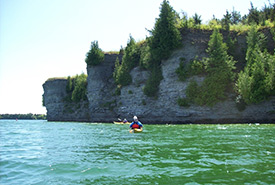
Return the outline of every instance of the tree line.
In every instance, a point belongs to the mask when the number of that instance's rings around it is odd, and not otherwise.
[[[28,114],[0,114],[0,119],[24,119],[39,120],[46,120],[46,115],[44,114],[34,114],[30,113]]]

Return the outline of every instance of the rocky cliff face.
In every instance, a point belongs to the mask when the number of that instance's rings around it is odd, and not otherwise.
[[[46,81],[43,85],[44,93],[43,95],[44,101],[45,106],[47,110],[47,120],[50,121],[88,121],[90,120],[88,110],[88,101],[84,101],[76,104],[65,101],[66,96],[68,95],[66,91],[67,80],[65,79],[56,79],[54,80],[50,80]]]
[[[113,74],[115,61],[118,56],[121,62],[122,57],[121,55],[111,54],[105,54],[104,61],[101,65],[91,67],[87,67],[88,78],[87,80],[88,84],[87,89],[87,95],[89,102],[89,112],[91,121],[98,122],[111,122],[117,117],[117,113],[113,110],[117,105],[115,93],[116,86],[113,78]]]
[[[266,123],[275,122],[275,96],[269,100],[256,105],[250,105],[243,111],[239,111],[236,106],[234,94],[228,94],[227,100],[219,103],[212,107],[191,105],[189,108],[181,107],[176,103],[179,97],[185,97],[185,90],[189,82],[194,79],[198,82],[203,81],[203,77],[195,76],[185,81],[187,82],[180,82],[175,72],[179,65],[181,57],[189,61],[197,56],[200,58],[207,56],[206,49],[211,32],[188,32],[183,37],[183,43],[184,47],[174,52],[168,60],[162,62],[163,79],[160,84],[159,89],[158,99],[150,98],[143,94],[143,88],[149,76],[149,72],[136,67],[130,72],[133,80],[132,84],[122,88],[120,95],[116,95],[115,91],[116,87],[112,76],[114,69],[114,64],[117,56],[121,61],[122,55],[116,55],[105,54],[105,60],[100,66],[87,67],[88,79],[87,93],[89,108],[82,106],[79,112],[74,112],[71,114],[64,113],[64,105],[61,101],[65,94],[66,81],[62,80],[47,82],[43,85],[45,93],[44,97],[49,120],[70,120],[73,115],[83,114],[76,121],[88,120],[92,122],[111,122],[119,117],[131,120],[134,115],[138,116],[142,122],[147,123],[219,123],[238,123],[257,122]],[[245,58],[245,50],[246,45],[245,36],[236,36],[237,40],[236,51],[238,57]]]

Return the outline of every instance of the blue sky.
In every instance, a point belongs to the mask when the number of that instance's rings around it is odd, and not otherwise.
[[[148,33],[145,28],[152,29],[159,14],[159,8],[162,0],[56,0],[52,1],[48,0],[0,0],[0,114],[9,113],[46,113],[46,109],[42,105],[42,98],[43,90],[42,85],[49,77],[57,77],[72,76],[83,72],[86,73],[85,55],[89,51],[91,41],[98,40],[100,46],[104,51],[119,50],[121,46],[125,47],[130,34],[137,40],[141,40],[145,38]],[[250,6],[250,1],[259,9],[266,4],[268,5],[268,0],[191,0],[170,0],[170,3],[177,12],[184,11],[191,17],[196,13],[202,16],[203,21],[206,22],[212,18],[213,14],[218,18],[222,18],[227,9],[232,12],[233,7],[243,15],[248,13]]]

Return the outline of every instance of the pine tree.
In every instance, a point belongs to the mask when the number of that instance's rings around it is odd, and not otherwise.
[[[221,20],[222,28],[227,31],[229,31],[231,22],[231,19],[232,15],[227,11],[229,10],[226,10],[226,14],[225,14],[223,19]]]
[[[161,60],[166,59],[169,57],[172,51],[180,46],[181,42],[181,36],[179,31],[176,26],[176,14],[173,8],[170,6],[169,1],[165,0],[161,3],[161,8],[159,17],[156,21],[154,28],[152,31],[152,37],[150,40],[150,46],[152,59],[154,63],[160,64]]]
[[[225,99],[226,95],[226,90],[230,85],[234,78],[233,70],[235,69],[235,62],[227,53],[227,47],[225,43],[223,43],[223,38],[221,34],[216,28],[212,34],[209,41],[208,46],[207,52],[209,56],[207,60],[206,69],[207,74],[205,79],[199,89],[194,83],[189,85],[187,93],[187,97],[191,99],[194,102],[200,105],[205,105],[212,106],[219,101]],[[190,94],[190,92],[193,92],[196,91],[198,92]]]
[[[91,48],[87,54],[86,53],[86,57],[85,62],[86,62],[88,66],[94,66],[99,64],[104,61],[104,55],[103,51],[99,48],[98,41],[95,41],[91,43]]]
[[[115,80],[116,81],[118,73],[118,71],[120,67],[120,62],[118,57],[117,57],[115,62],[115,66],[113,74],[113,77]]]
[[[148,40],[149,44],[150,56],[148,67],[151,72],[151,74],[145,85],[144,89],[144,93],[148,96],[157,96],[158,89],[160,82],[162,79],[162,73],[160,65],[162,60],[166,59],[171,55],[172,51],[179,47],[181,44],[181,36],[179,31],[176,26],[177,20],[177,16],[175,12],[167,0],[164,0],[161,5],[159,18],[156,21],[154,28],[151,32],[152,36]]]

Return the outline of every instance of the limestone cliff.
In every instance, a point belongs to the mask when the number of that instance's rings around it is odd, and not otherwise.
[[[45,106],[47,110],[47,120],[50,121],[88,121],[90,120],[88,112],[88,101],[83,101],[76,104],[77,103],[67,102],[65,99],[67,95],[68,95],[66,91],[67,80],[65,79],[55,79],[53,80],[47,80],[43,85],[44,92],[43,97]]]
[[[83,106],[85,103],[77,110],[73,110],[70,114],[63,110],[65,105],[62,100],[66,95],[66,80],[62,80],[48,81],[43,85],[45,93],[44,94],[45,103],[47,110],[48,120],[54,120],[65,121],[69,120],[97,122],[111,122],[119,117],[131,120],[133,115],[137,115],[143,123],[157,123],[161,124],[170,123],[238,123],[257,122],[266,123],[275,122],[275,97],[256,105],[247,106],[245,110],[239,111],[236,106],[234,94],[228,92],[228,97],[226,101],[221,102],[212,107],[191,105],[189,108],[181,107],[177,104],[178,97],[185,97],[185,90],[191,79],[195,79],[198,83],[202,81],[204,77],[196,76],[190,78],[185,82],[179,81],[175,72],[179,65],[181,58],[185,58],[187,62],[193,59],[197,56],[200,58],[207,56],[206,49],[211,32],[207,31],[205,32],[191,31],[183,34],[183,48],[175,51],[169,59],[162,62],[163,79],[160,84],[159,88],[158,99],[148,97],[144,95],[143,90],[145,83],[149,76],[149,72],[136,67],[130,72],[133,80],[131,85],[122,87],[120,96],[115,94],[116,85],[113,78],[114,64],[117,57],[121,60],[122,56],[114,54],[105,54],[105,58],[103,63],[97,66],[87,67],[88,79],[87,92],[88,102],[88,106]],[[246,44],[245,35],[236,35],[237,42],[236,47],[236,56],[244,61]],[[238,65],[240,69],[243,65],[240,61]]]

